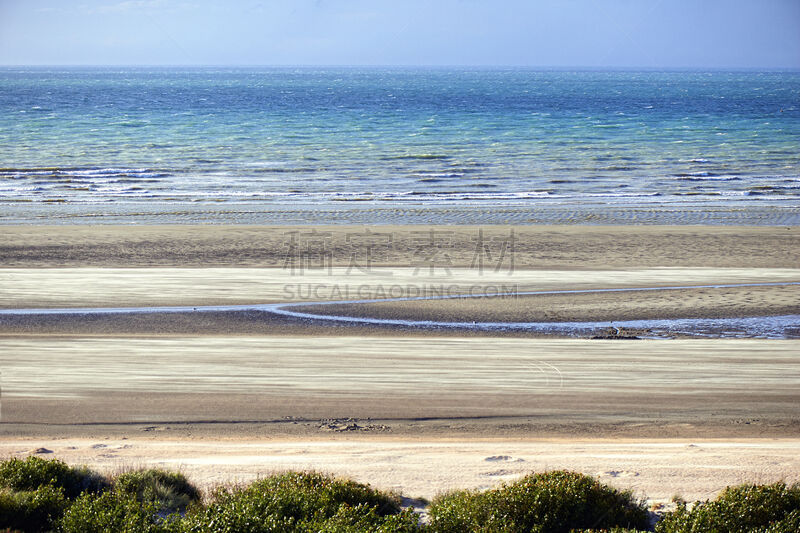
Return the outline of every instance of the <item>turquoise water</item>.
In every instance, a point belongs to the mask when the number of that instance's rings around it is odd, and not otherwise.
[[[514,222],[800,224],[800,72],[712,72],[544,71],[512,69],[253,68],[249,69],[79,68],[61,69],[0,67],[0,223],[224,222],[245,223],[492,223]]]

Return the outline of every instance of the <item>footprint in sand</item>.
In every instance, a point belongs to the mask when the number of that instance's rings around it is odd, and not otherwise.
[[[484,461],[489,462],[524,462],[524,459],[516,459],[510,456],[506,455],[498,455],[494,456],[485,457]]]
[[[517,475],[517,473],[509,470],[496,470],[498,471],[488,472],[480,474],[485,477],[493,477],[512,476]]]
[[[596,475],[601,476],[608,476],[616,478],[619,477],[625,478],[630,477],[635,477],[639,476],[639,472],[629,471],[615,471],[614,470],[610,471],[600,472]]]

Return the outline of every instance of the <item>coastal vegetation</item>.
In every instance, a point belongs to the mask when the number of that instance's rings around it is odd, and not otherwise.
[[[800,531],[800,483],[788,487],[784,482],[765,485],[741,485],[724,489],[714,501],[700,502],[690,508],[684,503],[679,503],[678,508],[674,511],[665,515],[656,528],[657,533],[682,533],[714,531],[773,533],[788,533]]]
[[[601,483],[589,476],[567,471],[551,471],[544,473],[529,475],[515,482],[487,491],[459,491],[436,498],[430,508],[430,529],[438,533],[456,533],[468,531],[507,531],[511,532],[544,531],[557,533],[596,528],[627,527],[645,529],[649,523],[648,513],[643,503],[635,500],[629,492],[621,492]]]
[[[61,461],[31,457],[0,462],[0,529],[8,531],[82,533],[111,531],[165,533],[220,532],[335,533],[381,532],[420,533],[479,532],[523,533],[596,532],[627,533],[650,530],[659,533],[731,532],[754,533],[786,533],[800,531],[800,486],[781,483],[727,487],[714,501],[696,502],[691,506],[680,500],[674,510],[658,515],[648,510],[644,502],[586,475],[567,471],[536,473],[487,491],[463,490],[440,495],[429,505],[426,515],[403,505],[401,496],[376,490],[368,485],[313,472],[288,472],[272,475],[247,485],[217,487],[203,494],[180,473],[154,469],[134,470],[106,478],[84,467],[72,467]]]

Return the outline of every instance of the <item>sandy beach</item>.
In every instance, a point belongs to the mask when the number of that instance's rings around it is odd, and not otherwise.
[[[676,496],[692,501],[710,499],[726,485],[798,480],[800,440],[796,439],[651,439],[644,441],[632,439],[576,439],[564,440],[456,439],[440,440],[373,438],[279,440],[267,439],[226,439],[102,438],[72,438],[44,441],[37,439],[2,439],[0,450],[5,456],[25,456],[35,446],[45,445],[52,453],[40,457],[59,457],[73,464],[89,464],[101,471],[113,474],[135,468],[165,468],[181,471],[205,490],[218,484],[245,483],[274,472],[288,469],[325,471],[399,493],[410,499],[431,498],[445,491],[466,488],[489,488],[534,471],[569,469],[597,477],[604,483],[633,492],[637,498],[646,498],[654,505],[667,505]],[[419,510],[425,503],[411,501]]]
[[[415,497],[458,487],[484,487],[534,469],[573,468],[655,499],[709,497],[726,485],[747,481],[797,480],[800,473],[796,450],[800,443],[800,365],[798,340],[735,339],[600,340],[473,332],[397,330],[266,317],[258,313],[186,313],[0,316],[1,401],[0,454],[21,456],[43,446],[65,460],[111,470],[130,465],[178,466],[202,485],[251,478],[281,468],[314,468],[343,474]],[[7,226],[0,237],[0,309],[230,305],[385,298],[428,289],[447,293],[659,287],[747,283],[795,283],[800,281],[800,227],[594,227],[588,226],[478,227]],[[622,320],[635,318],[756,316],[800,313],[800,286],[782,285],[484,299],[388,302],[323,307],[355,315],[464,320]]]

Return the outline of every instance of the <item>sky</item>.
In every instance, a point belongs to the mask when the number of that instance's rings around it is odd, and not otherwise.
[[[800,68],[800,0],[251,0],[0,0],[0,65],[404,65],[574,67],[716,68]]]

